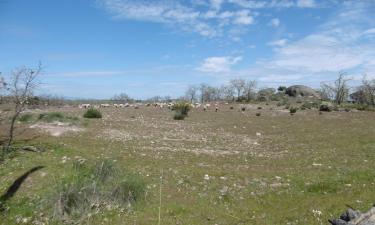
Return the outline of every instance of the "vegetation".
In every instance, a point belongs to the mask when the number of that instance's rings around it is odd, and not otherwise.
[[[172,110],[176,111],[175,112],[174,117],[172,117],[176,120],[184,120],[187,115],[188,117],[188,112],[190,111],[192,107],[190,103],[186,102],[178,102],[173,105]]]
[[[289,110],[291,114],[293,114],[297,112],[298,108],[296,107],[290,107]]]
[[[108,160],[100,162],[92,166],[86,166],[83,160],[74,162],[72,173],[64,177],[62,181],[53,187],[51,194],[47,195],[46,199],[42,200],[41,208],[48,212],[50,216],[53,220],[74,223],[80,223],[87,220],[92,215],[109,211],[117,211],[117,213],[132,210],[132,205],[142,200],[145,192],[145,184],[142,178],[137,175],[124,173],[115,167],[112,162]]]
[[[86,118],[102,118],[102,115],[100,111],[96,109],[92,108],[90,108],[84,113],[83,117]]]
[[[19,117],[19,121],[25,123],[32,121],[33,118],[33,114],[29,113],[25,113],[23,114]]]

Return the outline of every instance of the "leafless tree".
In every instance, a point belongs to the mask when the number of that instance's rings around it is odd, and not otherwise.
[[[22,67],[18,68],[11,72],[11,77],[9,82],[6,87],[8,93],[11,98],[14,105],[14,111],[11,120],[6,142],[3,146],[3,154],[9,151],[13,142],[14,136],[15,124],[20,114],[24,111],[30,97],[32,97],[34,92],[38,85],[37,77],[39,76],[42,70],[41,62],[35,69],[26,67]]]
[[[347,98],[349,93],[349,89],[348,84],[347,84],[350,79],[348,79],[345,73],[341,72],[340,72],[337,79],[335,80],[333,84],[329,84],[323,83],[321,86],[321,92],[324,98],[335,100],[334,101],[335,103],[339,105],[344,102]]]
[[[121,93],[117,95],[114,96],[114,98],[113,96],[111,100],[115,102],[133,102],[133,100],[130,96],[129,98],[129,95],[125,93]]]
[[[361,89],[363,92],[365,99],[366,103],[373,106],[375,105],[375,79],[369,80],[371,79],[368,79],[366,75],[365,75],[362,80],[362,84]]]
[[[190,85],[186,91],[186,93],[185,94],[187,99],[192,103],[196,100],[198,93],[198,87],[194,85]]]
[[[257,85],[257,82],[254,80],[250,80],[246,81],[246,82],[244,86],[244,93],[246,97],[247,101],[250,101],[255,92],[255,89]]]
[[[232,85],[235,90],[237,94],[237,100],[239,100],[241,95],[244,90],[244,89],[246,82],[244,79],[238,78],[239,79],[234,79],[230,80],[230,84]]]

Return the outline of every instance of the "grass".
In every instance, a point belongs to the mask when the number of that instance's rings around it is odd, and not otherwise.
[[[19,121],[25,123],[31,122],[33,119],[33,114],[29,113],[24,113],[26,114],[22,114],[19,118]]]
[[[83,183],[95,180],[108,180],[108,174],[113,174],[110,166],[105,170],[93,170],[95,163],[110,160],[116,173],[123,172],[118,181],[133,180],[140,181],[145,191],[137,195],[141,200],[124,213],[100,208],[100,212],[84,219],[84,223],[97,224],[158,224],[160,197],[162,204],[160,215],[162,224],[320,224],[313,215],[313,210],[322,211],[321,222],[338,217],[346,208],[346,204],[360,210],[366,210],[371,207],[375,193],[375,140],[375,122],[373,112],[364,111],[324,113],[320,116],[316,110],[304,110],[291,117],[287,111],[276,108],[271,102],[269,106],[262,105],[262,116],[254,119],[258,105],[248,107],[244,113],[224,106],[218,113],[196,109],[192,109],[189,114],[189,123],[174,123],[168,110],[151,107],[141,107],[137,110],[102,109],[107,116],[101,120],[90,121],[85,132],[55,138],[42,134],[32,140],[29,145],[45,146],[46,151],[41,153],[20,152],[14,157],[0,165],[0,192],[2,193],[16,177],[33,166],[44,165],[45,169],[32,175],[25,184],[9,203],[10,210],[5,217],[0,215],[0,224],[15,224],[16,218],[40,219],[38,214],[43,213],[49,218],[52,212],[39,208],[41,200],[50,199],[66,187],[74,187],[78,176]],[[62,114],[72,116],[81,116],[81,109],[63,109]],[[74,168],[73,163],[78,156],[86,159],[85,168]],[[131,181],[122,190],[137,190],[137,182]],[[164,170],[162,186],[160,190],[160,170]],[[107,133],[114,130],[123,135],[112,136]],[[34,137],[35,133],[26,134],[21,138]],[[53,210],[52,206],[45,201],[45,206]],[[70,158],[65,162],[61,162],[64,156]]]

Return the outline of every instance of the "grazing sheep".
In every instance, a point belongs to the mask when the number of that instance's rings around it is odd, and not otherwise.
[[[81,108],[85,108],[86,109],[91,107],[91,105],[89,104],[81,104],[77,107]]]
[[[107,108],[111,106],[108,104],[100,104],[100,108]]]

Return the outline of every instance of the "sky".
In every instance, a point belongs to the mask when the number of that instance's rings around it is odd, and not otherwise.
[[[281,85],[303,84],[313,87],[319,87],[320,83],[333,81],[339,72],[346,72],[354,81],[358,81],[365,75],[375,78],[375,0],[113,0],[0,0],[0,70],[6,78],[16,68],[22,66],[35,67],[39,61],[44,65],[39,92],[71,98],[108,98],[124,92],[135,98],[143,99],[158,95],[176,97],[182,95],[189,85],[204,83],[215,86],[227,84],[230,79],[241,78],[258,81],[258,87],[277,87]]]

